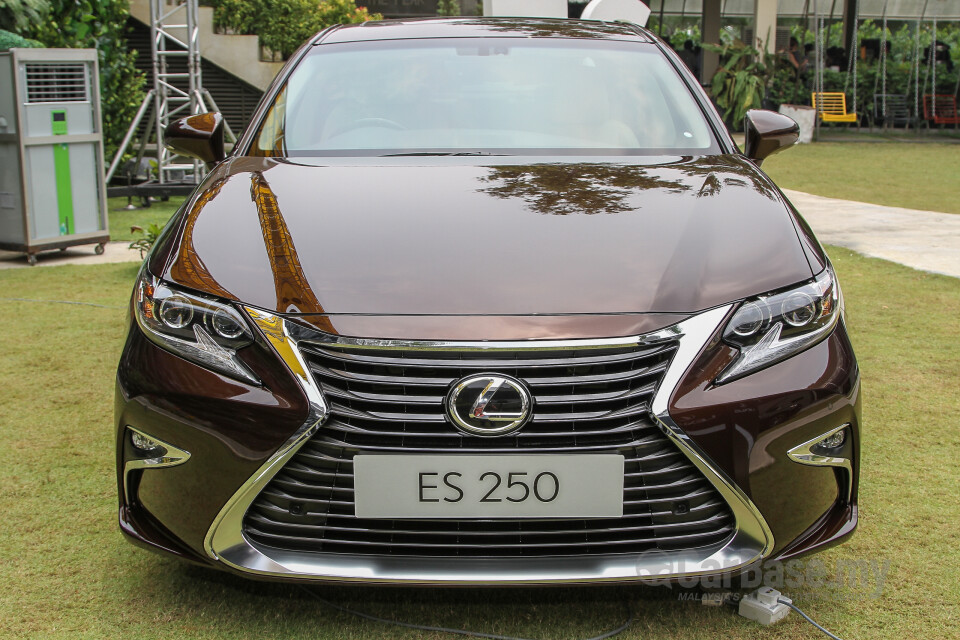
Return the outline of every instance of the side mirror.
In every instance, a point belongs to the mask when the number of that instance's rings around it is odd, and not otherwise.
[[[198,159],[204,162],[209,168],[225,158],[224,135],[224,121],[221,113],[205,113],[182,118],[170,123],[164,130],[164,145],[170,150],[181,155]]]
[[[799,137],[799,126],[794,120],[787,116],[769,110],[748,110],[745,116],[745,143],[744,154],[759,166],[764,159],[773,154],[796,143]]]

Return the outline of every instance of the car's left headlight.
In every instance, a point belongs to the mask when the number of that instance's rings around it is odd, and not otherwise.
[[[146,337],[159,346],[195,363],[235,378],[259,384],[259,380],[237,357],[236,350],[253,343],[253,334],[241,313],[230,305],[208,298],[176,289],[152,276],[143,268],[136,286],[133,303],[136,320]]]
[[[793,289],[761,296],[744,301],[725,327],[723,334],[724,341],[740,350],[738,356],[717,378],[717,383],[728,382],[783,360],[818,343],[827,337],[836,325],[841,313],[841,301],[839,287],[832,267],[828,266],[817,277]]]

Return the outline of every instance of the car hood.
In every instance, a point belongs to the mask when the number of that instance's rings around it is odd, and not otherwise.
[[[367,316],[484,316],[665,314],[680,316],[805,280],[813,275],[792,212],[774,185],[745,158],[726,156],[628,159],[608,162],[527,162],[508,157],[458,157],[283,160],[239,157],[223,164],[204,181],[165,240],[163,277],[183,286],[283,313]]]

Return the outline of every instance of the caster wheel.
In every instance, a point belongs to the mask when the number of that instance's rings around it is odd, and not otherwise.
[[[32,254],[27,255],[28,265],[33,266],[37,264],[37,259],[36,255]]]
[[[100,255],[104,254],[105,251],[104,244],[100,243],[102,244],[97,244],[95,247],[95,253],[96,255]]]

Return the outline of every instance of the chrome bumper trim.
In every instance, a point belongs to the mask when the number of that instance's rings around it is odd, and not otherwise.
[[[125,428],[125,431],[133,432],[157,442],[163,451],[156,456],[145,458],[136,458],[127,460],[123,468],[123,490],[124,500],[128,505],[131,501],[129,474],[136,470],[141,470],[165,468],[176,466],[186,463],[192,457],[189,452],[135,428],[128,424]],[[127,439],[128,435],[124,433],[122,438]]]
[[[786,455],[796,463],[812,466],[842,468],[846,473],[846,491],[842,493],[848,505],[852,497],[853,479],[852,461],[845,457],[833,457],[815,453],[811,450],[814,445],[844,429],[850,429],[850,423],[845,423],[788,450]]]
[[[667,410],[669,398],[691,364],[732,308],[728,304],[699,314],[665,329],[640,336],[599,340],[488,342],[401,341],[342,338],[323,334],[264,311],[247,308],[248,313],[303,387],[312,407],[307,421],[238,491],[223,507],[205,537],[205,550],[211,558],[241,572],[265,576],[348,582],[428,584],[531,584],[621,581],[650,581],[735,571],[760,561],[774,549],[773,534],[754,504],[722,471],[718,470],[672,420]],[[271,479],[313,434],[320,428],[328,412],[318,386],[301,359],[298,342],[333,342],[374,348],[495,350],[500,349],[568,349],[653,343],[679,339],[679,347],[652,402],[652,418],[668,438],[698,467],[728,503],[736,517],[736,529],[722,544],[695,550],[633,554],[523,558],[444,558],[409,556],[380,556],[282,551],[254,545],[243,535],[242,522],[248,508]]]

